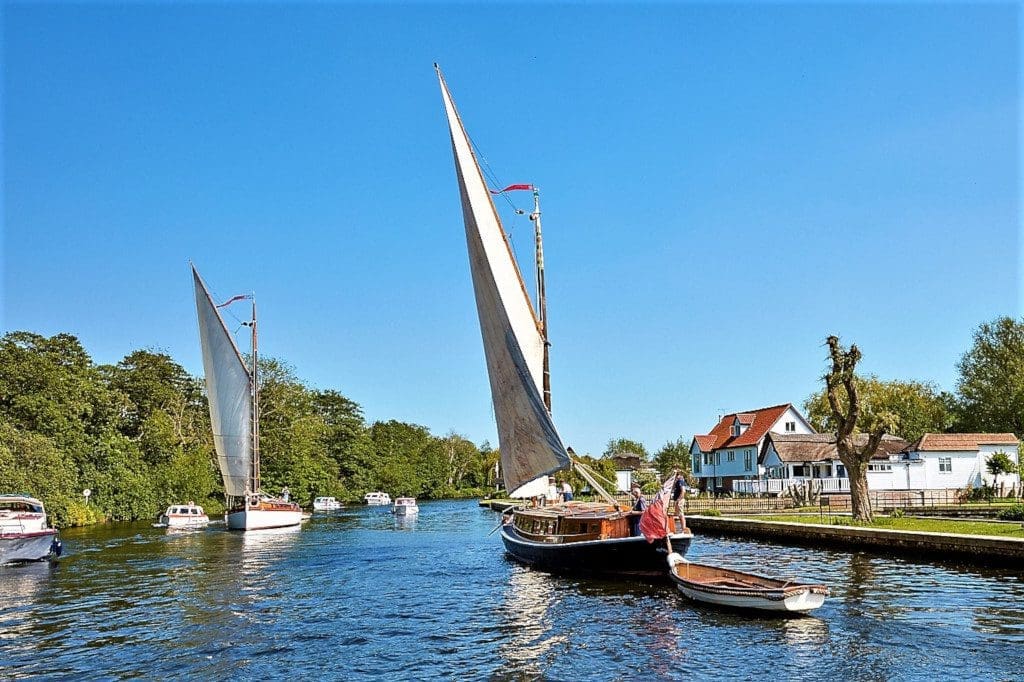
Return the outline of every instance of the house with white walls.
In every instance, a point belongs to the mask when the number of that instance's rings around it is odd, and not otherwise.
[[[821,434],[769,433],[765,439],[760,453],[759,462],[764,473],[763,478],[755,481],[734,481],[732,487],[733,492],[748,494],[778,494],[796,486],[811,485],[813,489],[822,493],[848,493],[850,489],[849,480],[845,467],[839,459],[835,434]],[[868,466],[869,488],[876,472],[891,471],[893,458],[899,459],[904,448],[910,445],[906,440],[887,434],[882,437],[877,451]],[[862,433],[857,439],[857,445],[866,446],[867,435]]]
[[[814,430],[809,423],[791,403],[742,412],[733,413],[723,416],[708,434],[694,436],[691,446],[692,471],[698,482],[698,487],[705,491],[728,492],[733,490],[734,482],[755,481],[763,477],[763,472],[759,464],[759,454],[768,433],[799,434],[815,434]]]
[[[891,477],[877,476],[874,482],[869,471],[869,487],[876,489],[908,489],[915,490],[976,488],[984,485],[997,486],[1002,483],[1007,487],[1018,486],[1021,478],[1017,473],[1000,475],[998,483],[988,470],[987,462],[996,453],[1003,452],[1019,467],[1019,442],[1014,433],[970,433],[950,434],[928,433],[905,448],[899,461],[893,463]]]
[[[1019,474],[1003,474],[997,484],[994,476],[988,472],[986,462],[997,452],[1004,452],[1015,464],[1019,463],[1018,441],[1014,434],[1002,434],[926,434],[912,444],[892,435],[884,435],[877,451],[868,465],[867,478],[869,490],[941,490],[960,489],[1002,484],[1006,489],[1020,486]],[[845,468],[839,459],[834,434],[783,434],[769,433],[763,443],[760,460],[765,476],[757,481],[732,481],[732,492],[747,494],[779,494],[795,486],[807,485],[824,494],[850,492],[849,479]],[[867,439],[866,434],[860,434],[857,444],[864,445]]]

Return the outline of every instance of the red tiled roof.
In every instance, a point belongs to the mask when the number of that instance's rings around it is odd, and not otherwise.
[[[784,404],[741,413],[734,413],[724,416],[709,434],[694,436],[703,453],[715,449],[756,445],[792,404]],[[732,436],[732,426],[734,419],[740,418],[740,424],[746,424],[745,417],[750,417],[749,427],[737,437]],[[711,446],[706,448],[705,443]]]
[[[702,452],[710,452],[714,447],[715,441],[715,437],[711,435],[698,435],[694,437],[699,447]]]
[[[953,433],[949,434],[933,433],[926,433],[918,441],[906,448],[906,451],[967,451],[978,450],[981,445],[1018,445],[1018,439],[1013,433]]]
[[[754,419],[755,414],[751,413],[739,413],[734,416],[742,425],[751,425]]]

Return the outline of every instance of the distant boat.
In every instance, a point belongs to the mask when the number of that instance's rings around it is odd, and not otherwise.
[[[170,528],[201,528],[206,526],[211,522],[202,507],[189,502],[188,504],[176,505],[170,505],[160,517],[157,526]]]
[[[604,503],[568,502],[532,509],[518,508],[500,530],[507,553],[521,562],[547,570],[627,576],[665,576],[667,548],[633,533],[638,512],[633,512],[604,491],[587,469],[573,462],[554,425],[551,414],[548,329],[539,199],[539,193],[533,185],[511,185],[502,190],[490,190],[485,182],[468,137],[440,69],[435,64],[450,132],[475,295],[499,439],[502,477],[512,497],[533,497],[546,494],[549,474],[574,466],[592,488],[601,492]],[[490,195],[515,190],[533,191],[534,209],[530,216],[535,231],[537,305],[533,303]],[[676,551],[685,553],[693,537],[690,530],[669,528],[669,538]]]
[[[300,507],[289,500],[272,497],[262,492],[260,486],[259,403],[256,306],[252,296],[236,296],[220,306],[216,305],[194,265],[192,269],[206,384],[215,447],[227,497],[226,523],[228,528],[234,530],[255,530],[299,525],[303,516]],[[240,299],[252,300],[251,319],[242,323],[251,330],[251,367],[247,366],[218,309]]]
[[[671,554],[668,559],[671,579],[685,596],[699,602],[735,608],[798,613],[806,613],[821,606],[829,592],[826,586],[818,584],[807,584],[766,577],[736,570],[689,562],[678,554]]]
[[[59,557],[62,551],[62,546],[57,529],[47,527],[47,518],[44,506],[40,500],[26,495],[16,494],[0,495],[0,564],[19,562],[39,561]]]
[[[391,505],[391,499],[388,493],[382,492],[370,492],[364,495],[364,501],[367,505],[382,506]]]
[[[393,513],[398,516],[413,516],[418,514],[419,509],[415,498],[407,497],[399,497],[394,501]]]
[[[333,497],[325,496],[315,498],[313,504],[313,509],[316,511],[325,511],[341,509],[343,505]]]

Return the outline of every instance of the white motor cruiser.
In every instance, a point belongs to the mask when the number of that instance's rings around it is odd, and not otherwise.
[[[407,497],[400,497],[395,500],[393,509],[393,513],[398,516],[413,516],[418,514],[418,507],[415,498]]]
[[[162,527],[175,528],[201,528],[207,526],[210,520],[202,507],[190,502],[187,504],[170,506],[166,510],[160,517],[158,525]]]
[[[57,529],[47,528],[47,519],[43,503],[38,499],[19,494],[0,495],[0,564],[13,562],[36,561],[55,558],[61,555],[62,548]]]
[[[386,506],[391,504],[391,499],[388,493],[382,492],[369,492],[364,496],[364,500],[367,505],[382,505]]]
[[[320,497],[315,497],[313,504],[313,509],[316,511],[327,511],[341,509],[343,505],[333,497],[325,496]]]

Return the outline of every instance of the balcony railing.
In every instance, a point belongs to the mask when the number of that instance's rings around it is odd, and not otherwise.
[[[798,477],[796,478],[773,478],[758,480],[733,480],[732,485],[733,492],[744,494],[778,494],[795,486],[805,486],[809,484],[822,493],[849,492],[850,488],[848,478],[820,478]]]

